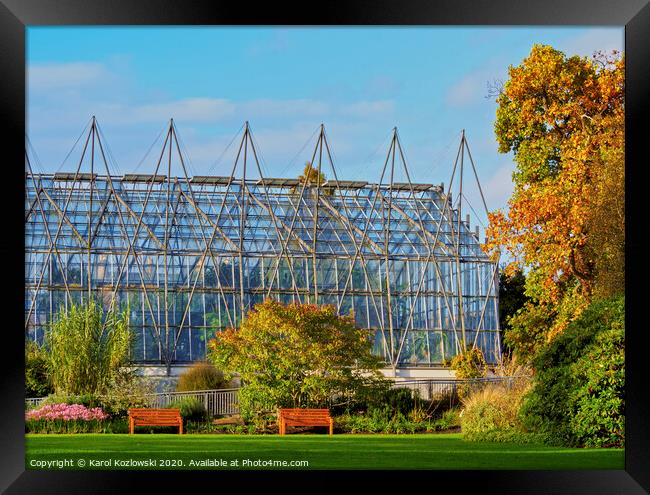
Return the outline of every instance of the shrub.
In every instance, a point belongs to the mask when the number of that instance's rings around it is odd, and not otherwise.
[[[464,439],[472,441],[495,441],[499,438],[503,441],[525,432],[519,417],[519,411],[524,395],[530,387],[529,380],[525,378],[515,381],[511,384],[488,384],[480,389],[473,390],[470,394],[462,399],[463,409],[460,415],[460,424]]]
[[[462,353],[458,354],[452,358],[450,366],[456,373],[456,378],[460,379],[464,379],[484,377],[487,371],[487,365],[481,349],[478,347],[473,346]]]
[[[114,417],[126,417],[129,408],[136,408],[151,407],[152,403],[152,394],[156,391],[153,383],[147,378],[136,375],[135,371],[123,368],[113,374],[108,390],[99,399],[101,405],[103,409]]]
[[[183,421],[203,422],[207,420],[208,416],[208,413],[202,401],[194,397],[184,397],[175,400],[166,406],[169,408],[179,408]]]
[[[576,405],[576,414],[570,418],[571,429],[580,443],[587,447],[623,446],[625,421],[624,408],[624,336],[622,331],[612,329],[601,333],[595,337],[594,342],[583,358],[576,363],[573,370],[580,383],[572,397]]]
[[[450,425],[453,421],[446,422],[439,420],[434,421],[430,419],[425,419],[417,421],[400,413],[388,418],[380,411],[376,410],[368,414],[345,414],[335,417],[335,430],[345,433],[378,433],[407,434],[443,431],[455,427]]]
[[[229,382],[225,378],[223,373],[210,363],[205,361],[201,361],[194,364],[186,371],[180,375],[176,388],[177,391],[186,391],[209,390],[225,388]]]
[[[48,356],[46,351],[34,341],[28,340],[25,346],[25,396],[37,398],[46,396],[54,391],[49,377],[48,368]]]
[[[624,380],[624,296],[594,302],[538,355],[534,363],[537,372],[533,388],[526,397],[522,406],[522,418],[526,426],[533,431],[546,435],[549,443],[568,446],[601,446],[622,447],[624,443],[624,417],[625,411]]]
[[[456,408],[452,408],[442,413],[441,417],[435,421],[436,430],[445,430],[457,428],[461,427],[460,416],[460,410]]]
[[[369,402],[367,410],[369,414],[373,414],[381,416],[388,419],[398,415],[406,415],[410,414],[416,409],[421,410],[418,392],[407,388],[395,388],[384,390],[373,396]]]
[[[398,414],[406,415],[417,414],[429,416],[426,411],[427,402],[419,398],[419,391],[406,388],[390,388],[390,382],[386,381],[380,383],[373,387],[368,387],[358,391],[351,400],[344,404],[344,407],[335,407],[331,409],[335,415],[345,413],[363,412],[370,414],[379,414],[388,419]]]

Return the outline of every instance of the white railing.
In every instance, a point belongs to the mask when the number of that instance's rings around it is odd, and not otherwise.
[[[239,389],[235,388],[233,389],[205,390],[197,391],[160,393],[152,395],[152,407],[164,407],[180,399],[189,397],[197,399],[201,401],[210,416],[225,415],[233,415],[239,413],[238,398]]]
[[[200,400],[204,405],[210,416],[225,415],[233,415],[239,413],[238,398],[239,389],[226,389],[206,390],[183,392],[169,392],[152,394],[148,395],[151,407],[165,407],[179,399],[190,397]],[[32,408],[41,404],[45,397],[40,398],[26,398],[25,401],[26,408]]]
[[[473,390],[479,389],[488,384],[502,384],[506,386],[512,386],[515,381],[522,377],[514,376],[499,376],[497,377],[491,377],[467,379],[424,379],[393,382],[392,388],[407,388],[418,392],[419,397],[426,400],[438,400],[446,398],[454,403],[458,402],[458,392],[459,386]]]
[[[40,397],[42,398],[26,398],[25,400],[25,404],[27,408],[31,408],[39,406],[44,399],[45,401],[45,397]]]

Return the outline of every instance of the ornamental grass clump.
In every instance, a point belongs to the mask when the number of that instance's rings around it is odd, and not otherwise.
[[[57,394],[103,394],[109,389],[111,381],[120,368],[128,363],[128,354],[132,336],[130,331],[128,310],[120,314],[110,310],[105,315],[101,304],[92,300],[84,305],[71,305],[67,311],[62,308],[57,320],[52,323],[45,336],[45,346],[48,352],[48,368],[53,387]]]
[[[539,440],[527,434],[522,425],[519,414],[523,398],[530,388],[530,381],[526,376],[515,380],[508,384],[490,384],[472,392],[467,396],[462,398],[463,409],[460,415],[460,424],[464,439],[470,441],[480,441],[517,442]]]
[[[200,361],[195,363],[186,371],[180,375],[175,391],[183,392],[187,391],[206,390],[220,389],[228,386],[228,381],[224,376],[223,372],[210,363],[205,361]]]

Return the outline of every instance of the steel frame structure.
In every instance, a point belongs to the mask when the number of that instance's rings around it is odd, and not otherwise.
[[[105,140],[93,116],[75,172],[64,173],[34,173],[26,151],[26,336],[38,341],[60,307],[92,297],[102,301],[105,309],[128,307],[136,338],[131,353],[133,362],[172,365],[202,358],[212,330],[239,325],[247,310],[268,296],[284,302],[333,304],[342,315],[353,310],[358,326],[368,329],[376,353],[383,356],[388,367],[439,366],[470,343],[481,347],[489,363],[497,362],[501,355],[498,322],[498,264],[481,251],[478,236],[462,218],[463,172],[466,156],[478,176],[463,132],[453,168],[450,190],[457,174],[460,185],[457,208],[442,186],[412,183],[398,134],[394,128],[378,183],[339,180],[324,127],[320,127],[310,163],[330,179],[324,183],[264,177],[250,128],[246,122],[229,176],[189,176],[175,125],[171,119],[153,174],[128,174],[120,176],[111,173]],[[404,170],[406,183],[394,182],[397,170]]]

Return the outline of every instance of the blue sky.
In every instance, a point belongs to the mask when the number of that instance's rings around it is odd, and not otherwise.
[[[28,135],[39,159],[38,171],[74,170],[79,147],[63,162],[91,115],[96,115],[118,167],[115,173],[152,172],[156,161],[155,151],[141,161],[172,116],[191,160],[190,172],[197,174],[229,175],[236,149],[227,146],[247,119],[261,152],[265,175],[276,177],[297,177],[313,149],[319,124],[325,124],[339,178],[378,181],[393,126],[398,126],[413,182],[448,183],[462,128],[466,134],[490,210],[504,207],[511,192],[512,156],[499,154],[493,132],[496,102],[486,98],[488,81],[507,79],[507,66],[520,64],[535,43],[549,44],[569,54],[589,56],[596,50],[623,50],[624,28],[599,27],[553,28],[542,27],[276,28],[254,27],[28,27],[27,32],[27,105]],[[485,223],[476,189],[468,189],[468,200]]]

